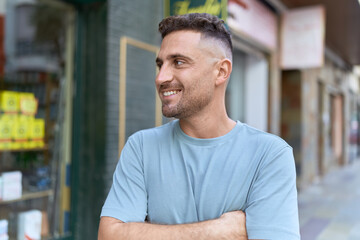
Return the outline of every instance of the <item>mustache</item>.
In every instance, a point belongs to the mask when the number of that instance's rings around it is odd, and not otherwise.
[[[179,83],[165,82],[163,83],[159,86],[159,91],[161,91],[169,89],[182,89],[183,87],[183,85]]]

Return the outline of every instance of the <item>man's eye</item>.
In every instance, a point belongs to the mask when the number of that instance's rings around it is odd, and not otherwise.
[[[182,65],[185,63],[183,61],[179,60],[175,60],[175,65],[178,66]]]

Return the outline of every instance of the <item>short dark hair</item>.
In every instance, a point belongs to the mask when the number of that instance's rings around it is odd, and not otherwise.
[[[217,17],[210,14],[204,13],[190,13],[190,14],[174,16],[170,16],[162,20],[159,24],[159,31],[163,38],[167,35],[174,31],[187,30],[192,30],[201,33],[205,37],[209,37],[217,39],[224,43],[232,55],[232,44],[231,35],[225,26],[223,20]]]

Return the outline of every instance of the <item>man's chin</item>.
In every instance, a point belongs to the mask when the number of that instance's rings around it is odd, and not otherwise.
[[[172,111],[169,109],[164,109],[163,107],[162,112],[163,116],[164,116],[168,118],[179,118],[179,116],[178,112]]]
[[[162,111],[164,112],[162,112],[164,117],[169,118],[178,118],[176,114],[174,114],[166,112]]]

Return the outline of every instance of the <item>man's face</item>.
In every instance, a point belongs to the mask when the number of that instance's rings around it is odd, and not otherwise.
[[[201,33],[190,31],[176,31],[169,34],[163,39],[158,57],[156,61],[159,68],[159,72],[156,78],[156,85],[162,104],[162,111],[164,116],[168,117],[183,118],[187,118],[207,107],[213,99],[213,95],[215,87],[215,79],[216,73],[215,66],[217,60],[211,50],[211,43],[205,39],[201,39]]]

